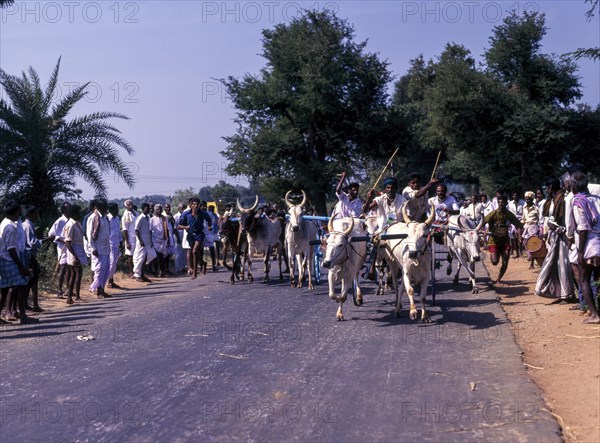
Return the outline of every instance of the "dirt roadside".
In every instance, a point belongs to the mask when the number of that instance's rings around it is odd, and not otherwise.
[[[518,343],[523,352],[523,361],[533,381],[541,388],[550,411],[556,418],[563,429],[564,437],[567,443],[582,442],[600,443],[600,326],[583,324],[584,315],[578,310],[571,310],[572,304],[565,305],[551,304],[552,300],[534,295],[534,288],[539,271],[538,267],[531,271],[525,258],[511,259],[503,282],[494,286],[500,301],[510,321]],[[486,253],[484,263],[492,280],[496,278],[499,268],[491,265]]]

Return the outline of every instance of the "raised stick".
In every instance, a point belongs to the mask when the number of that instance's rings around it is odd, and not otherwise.
[[[396,155],[399,149],[400,148],[396,148],[396,149],[385,166],[382,171],[372,188],[373,189],[375,189],[377,186],[383,175],[391,163],[393,159]]]
[[[439,163],[440,157],[442,152],[441,149],[438,153],[435,165],[433,169],[432,175],[430,181],[433,180],[434,176],[435,176],[435,172]]]

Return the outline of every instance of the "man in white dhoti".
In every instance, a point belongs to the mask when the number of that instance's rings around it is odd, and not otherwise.
[[[137,212],[131,200],[127,200],[124,202],[125,210],[121,220],[121,225],[122,235],[125,247],[124,253],[127,257],[128,267],[130,277],[133,277],[133,254],[136,242],[135,225],[135,221],[139,214]]]
[[[114,283],[114,278],[117,268],[118,261],[121,255],[120,250],[120,245],[122,240],[121,225],[121,221],[119,217],[119,209],[117,203],[111,203],[108,207],[109,234],[110,254],[110,263],[108,285],[109,288],[115,288],[120,289],[120,286]]]
[[[556,302],[566,304],[568,299],[574,297],[575,289],[572,271],[569,262],[569,251],[567,246],[565,222],[566,207],[565,202],[565,191],[561,188],[558,178],[552,177],[546,181],[547,200],[544,206],[544,216],[546,220],[545,232],[547,233],[547,244],[548,252],[545,258],[538,276],[534,293],[540,296],[552,298],[557,298]]]
[[[86,227],[89,246],[91,254],[91,269],[93,273],[93,280],[90,286],[90,291],[96,293],[98,298],[106,298],[111,296],[104,291],[109,277],[110,267],[110,241],[109,222],[106,216],[107,212],[107,202],[103,199],[97,199],[94,211],[87,220],[87,227]]]
[[[525,204],[522,210],[522,216],[521,220],[524,226],[523,229],[523,244],[526,245],[528,239],[532,237],[540,235],[539,222],[539,213],[538,208],[534,201],[535,194],[531,191],[527,191],[525,194]],[[531,253],[528,251],[528,261],[530,261],[530,269],[534,268],[534,259]]]
[[[62,299],[64,294],[63,289],[63,285],[67,271],[67,255],[64,240],[62,233],[65,226],[69,219],[70,203],[64,202],[61,206],[61,216],[57,219],[49,230],[48,237],[53,239],[57,249],[57,263],[55,273],[58,277],[58,286],[57,297]]]
[[[71,205],[70,218],[65,226],[63,231],[65,242],[65,246],[67,250],[67,263],[70,271],[69,276],[67,296],[67,304],[71,305],[74,303],[73,296],[75,296],[75,300],[80,300],[80,290],[82,275],[82,266],[88,264],[88,260],[84,248],[84,230],[81,221],[81,208],[77,205]]]
[[[155,277],[165,277],[165,260],[167,256],[167,251],[170,244],[168,233],[167,218],[162,214],[163,210],[162,205],[156,204],[153,209],[153,214],[149,221],[149,225],[152,239],[152,245],[157,255],[153,265],[154,271],[153,273]]]
[[[156,253],[153,249],[148,217],[150,210],[150,203],[142,203],[142,211],[136,219],[135,224],[136,242],[133,257],[134,276],[137,282],[151,282],[151,280],[144,275],[144,264],[149,263],[156,257]]]

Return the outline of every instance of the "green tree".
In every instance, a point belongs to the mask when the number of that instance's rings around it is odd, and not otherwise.
[[[307,192],[318,211],[324,212],[328,192],[333,189],[335,174],[343,170],[361,169],[365,158],[389,155],[394,150],[386,128],[394,124],[388,114],[386,86],[391,77],[386,62],[380,61],[377,55],[365,52],[366,42],[355,43],[353,27],[330,12],[308,12],[287,24],[281,24],[263,32],[263,56],[266,60],[266,65],[257,76],[247,75],[241,79],[230,77],[223,82],[237,110],[238,133],[225,138],[229,146],[221,153],[229,160],[228,172],[233,175],[245,175],[253,182],[260,183],[260,190],[268,200],[280,200],[289,188],[302,188]]]
[[[175,191],[171,200],[174,205],[184,204],[187,206],[189,199],[194,198],[199,198],[199,194],[195,191],[193,187],[190,187],[185,189],[179,189]]]
[[[132,155],[134,151],[118,130],[106,120],[114,118],[127,119],[125,115],[109,112],[99,112],[67,120],[68,115],[76,104],[85,96],[88,83],[78,87],[61,98],[55,99],[60,62],[60,58],[51,75],[48,85],[43,89],[37,72],[31,68],[20,77],[11,75],[0,69],[0,82],[8,100],[0,99],[0,187],[8,196],[17,198],[22,202],[38,206],[42,215],[51,215],[56,211],[54,199],[62,193],[66,198],[76,196],[75,179],[80,177],[92,186],[97,194],[106,196],[105,176],[112,172],[132,188],[135,182],[131,169],[119,156],[121,147],[127,154]]]
[[[424,136],[428,120],[428,114],[424,103],[425,91],[434,84],[435,76],[434,65],[432,61],[426,62],[421,54],[410,62],[410,67],[407,73],[396,82],[393,97],[391,114],[396,120],[395,128],[399,132],[398,139],[402,140],[403,153],[395,163],[398,171],[413,172],[420,173],[425,179],[430,176],[436,161],[438,146],[428,143]]]
[[[478,67],[469,51],[461,45],[449,44],[435,62],[428,63],[423,89],[412,95],[417,111],[421,105],[425,116],[419,119],[423,146],[444,150],[445,156],[441,170],[457,181],[482,185],[489,192],[501,188],[534,187],[550,173],[558,173],[565,165],[574,135],[571,131],[571,104],[581,95],[574,63],[567,58],[559,60],[552,56],[540,53],[541,41],[546,32],[543,15],[525,13],[521,16],[509,15],[501,25],[494,29],[490,47],[485,55],[488,66]],[[410,82],[405,83],[405,90],[410,91]],[[407,91],[403,96],[411,98]]]
[[[213,186],[207,186],[200,188],[199,195],[202,200],[209,201],[221,201],[227,203],[233,202],[239,197],[254,197],[255,193],[250,187],[246,187],[239,185],[231,185],[220,179],[217,184]]]
[[[14,2],[14,0],[0,0],[0,8],[7,6],[9,6],[13,4]]]
[[[568,106],[581,97],[580,84],[576,75],[577,67],[569,57],[558,58],[558,56],[540,53],[541,42],[547,31],[545,24],[545,15],[535,12],[525,12],[519,16],[513,11],[509,16],[505,18],[502,24],[494,28],[493,34],[490,38],[490,48],[486,51],[485,56],[488,71],[501,80],[503,84],[512,90],[524,95],[530,100],[536,103]]]

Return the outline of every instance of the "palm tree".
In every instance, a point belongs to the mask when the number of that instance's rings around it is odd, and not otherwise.
[[[55,198],[62,193],[67,197],[75,196],[79,191],[75,187],[76,177],[81,177],[92,186],[98,195],[105,196],[107,190],[104,176],[112,171],[132,189],[135,182],[131,168],[119,158],[119,148],[124,149],[130,156],[134,152],[119,130],[106,121],[111,118],[128,119],[125,115],[109,112],[99,112],[66,121],[67,115],[79,100],[85,96],[88,83],[76,88],[58,100],[52,99],[57,86],[60,57],[46,87],[42,89],[37,71],[30,67],[27,73],[23,72],[21,77],[13,76],[0,69],[0,82],[6,94],[7,100],[0,98],[0,191],[7,196],[17,198],[20,202],[36,205],[42,214],[53,215],[55,211]]]
[[[14,3],[14,0],[0,0],[0,8],[5,7],[3,6],[8,6]]]

